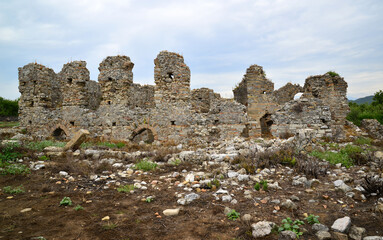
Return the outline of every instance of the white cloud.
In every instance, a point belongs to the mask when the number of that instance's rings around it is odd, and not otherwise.
[[[305,78],[310,75],[321,74],[329,70],[339,71],[349,83],[349,91],[354,97],[372,93],[377,89],[383,89],[380,71],[383,67],[383,25],[378,23],[382,22],[383,2],[371,0],[352,2],[344,0],[336,1],[326,0],[320,1],[284,0],[214,0],[208,1],[200,0],[190,1],[168,0],[163,1],[103,0],[67,0],[64,5],[62,0],[41,0],[33,1],[0,1],[0,65],[4,74],[0,77],[0,84],[17,79],[17,67],[34,60],[52,66],[57,72],[66,61],[79,59],[87,60],[92,79],[97,79],[98,65],[107,55],[129,55],[135,64],[134,73],[136,82],[153,84],[153,60],[159,51],[166,50],[182,53],[192,72],[192,87],[209,87],[228,96],[236,83],[240,81],[248,66],[255,64],[262,65],[277,89],[290,81],[303,84]],[[4,91],[5,95],[18,90],[13,85],[6,85],[12,90]],[[361,84],[368,80],[369,84]]]

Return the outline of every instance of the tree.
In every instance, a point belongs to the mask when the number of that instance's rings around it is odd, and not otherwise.
[[[381,90],[377,92],[374,95],[372,104],[375,106],[378,105],[382,105],[383,103],[383,91]]]

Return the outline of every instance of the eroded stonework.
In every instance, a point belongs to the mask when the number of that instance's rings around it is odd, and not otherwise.
[[[342,78],[324,75],[308,78],[304,88],[290,83],[274,92],[274,85],[266,76],[262,67],[253,64],[248,68],[243,79],[234,90],[234,99],[225,99],[211,89],[205,88],[190,90],[191,73],[182,56],[176,53],[161,51],[154,61],[154,85],[141,85],[133,83],[133,70],[134,64],[128,56],[107,57],[100,64],[98,82],[90,80],[89,72],[84,61],[76,61],[65,64],[62,70],[57,74],[51,69],[39,64],[31,63],[19,69],[20,113],[21,126],[26,127],[28,132],[33,136],[40,139],[50,137],[61,139],[71,137],[78,129],[88,129],[92,137],[117,140],[153,142],[153,140],[183,142],[200,142],[213,141],[238,137],[278,136],[283,132],[295,133],[297,128],[314,128],[320,136],[332,136],[337,128],[342,129],[348,109],[345,99],[347,84]],[[294,95],[304,89],[304,98],[293,102]]]

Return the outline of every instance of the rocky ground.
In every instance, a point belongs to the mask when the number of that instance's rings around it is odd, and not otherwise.
[[[205,146],[188,146],[169,144],[112,145],[104,146],[88,144],[75,151],[60,152],[54,147],[49,147],[42,151],[28,149],[25,140],[17,150],[25,153],[15,161],[30,167],[30,173],[18,175],[0,175],[0,239],[255,239],[295,239],[298,233],[300,239],[383,239],[383,180],[382,169],[383,155],[381,142],[358,143],[354,142],[336,144],[300,136],[285,140],[273,139],[269,140],[261,139],[246,140],[239,138],[229,141],[211,143]],[[339,164],[334,165],[309,155],[314,151],[340,152],[346,145],[354,145],[363,149],[358,161],[354,161],[354,166],[347,168]],[[9,191],[9,186],[13,189],[19,187],[24,191],[19,193]]]

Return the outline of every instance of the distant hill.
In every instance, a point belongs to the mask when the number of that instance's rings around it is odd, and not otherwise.
[[[372,96],[368,96],[354,100],[350,100],[350,102],[354,102],[358,104],[371,103],[373,102],[373,99],[374,95],[370,95]]]

